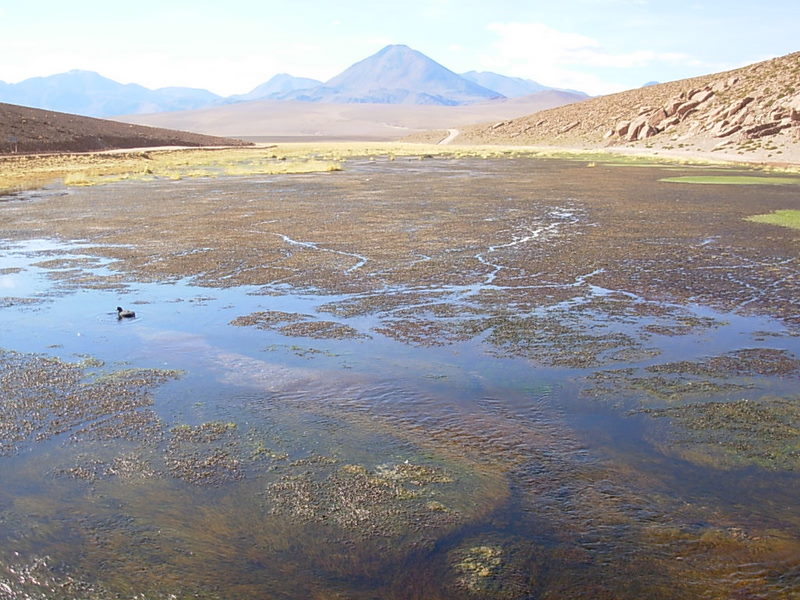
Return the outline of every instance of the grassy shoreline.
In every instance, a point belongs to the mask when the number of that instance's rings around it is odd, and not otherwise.
[[[668,164],[729,167],[774,173],[800,173],[800,166],[778,167],[761,163],[733,162],[694,156],[679,156],[654,153],[632,153],[595,149],[529,146],[481,145],[443,145],[401,142],[297,142],[244,148],[138,149],[129,151],[0,156],[0,193],[9,193],[42,187],[59,181],[69,186],[101,184],[124,180],[180,179],[194,177],[238,176],[324,172],[340,170],[345,160],[358,157],[419,158],[445,157],[460,158],[499,158],[508,157],[555,158],[589,162],[592,167],[597,163],[636,165]]]

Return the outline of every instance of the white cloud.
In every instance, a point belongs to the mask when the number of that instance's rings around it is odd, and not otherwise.
[[[682,53],[661,53],[648,50],[640,50],[624,53],[610,52],[596,39],[577,33],[560,31],[541,23],[492,23],[487,28],[498,36],[491,55],[483,57],[484,68],[499,70],[507,74],[531,78],[545,85],[577,89],[593,94],[603,94],[622,90],[629,86],[604,79],[593,73],[593,69],[629,69],[645,67],[658,62],[687,62],[692,58]]]

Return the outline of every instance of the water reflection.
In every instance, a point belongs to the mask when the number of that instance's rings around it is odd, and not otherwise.
[[[800,587],[800,517],[797,511],[797,378],[800,343],[786,323],[766,316],[735,313],[693,302],[656,302],[630,290],[591,283],[603,270],[588,268],[560,281],[541,282],[508,258],[522,246],[587,221],[585,208],[562,205],[538,225],[467,250],[481,270],[467,283],[453,280],[432,287],[396,284],[374,291],[300,293],[284,286],[196,287],[186,280],[143,283],[117,271],[96,245],[40,240],[3,243],[0,258],[0,311],[2,407],[0,485],[0,597],[97,598],[171,597],[544,598],[792,597]],[[302,315],[292,322],[345,324],[360,336],[315,337],[316,327],[284,329],[286,315]],[[368,268],[364,254],[339,250],[342,272]],[[137,319],[118,323],[114,306],[135,307]],[[452,164],[440,174],[449,180],[467,176]],[[535,306],[528,294],[545,289],[548,302]],[[407,266],[411,272],[428,262],[432,252]]]

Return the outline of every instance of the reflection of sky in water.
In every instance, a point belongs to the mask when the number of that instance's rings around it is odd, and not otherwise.
[[[70,361],[87,354],[105,361],[110,368],[164,368],[185,370],[185,376],[154,391],[156,412],[169,425],[217,420],[238,422],[243,431],[264,427],[294,459],[326,454],[371,467],[435,454],[437,445],[462,444],[486,457],[503,454],[509,462],[535,459],[535,467],[519,477],[532,476],[538,494],[553,493],[557,501],[537,507],[546,510],[553,505],[570,518],[587,518],[587,537],[605,516],[591,513],[574,492],[570,472],[596,460],[602,452],[620,453],[616,460],[645,463],[654,485],[672,484],[671,494],[694,501],[696,493],[713,502],[729,502],[713,495],[733,487],[737,474],[709,472],[664,458],[641,442],[639,429],[641,422],[579,399],[574,382],[578,370],[536,365],[525,359],[489,357],[480,339],[439,347],[411,346],[373,332],[380,320],[375,314],[342,319],[317,308],[346,296],[297,295],[284,288],[279,295],[259,295],[256,288],[205,288],[178,283],[129,283],[115,290],[61,288],[38,263],[53,259],[86,258],[80,244],[67,246],[48,239],[8,245],[0,253],[0,269],[21,268],[22,272],[0,275],[0,290],[5,296],[40,297],[43,302],[0,309],[0,339],[2,348],[60,356]],[[719,325],[688,336],[651,335],[649,340],[663,351],[655,362],[698,358],[754,345],[754,332],[787,332],[782,323],[768,317],[722,314],[700,306],[683,307],[694,316],[714,319]],[[278,332],[229,325],[236,317],[269,310],[299,313],[347,324],[373,337],[366,340],[319,340],[288,337]],[[224,491],[184,489],[169,483],[160,492],[174,501],[216,512],[221,523],[249,510],[253,522],[270,522],[260,511],[265,485],[258,479]],[[14,486],[8,472],[23,490],[36,478],[37,494],[70,493],[84,502],[77,483],[40,478],[57,459],[79,450],[58,447],[60,440],[0,464],[0,479],[5,475],[6,490]],[[607,480],[581,491],[621,494],[632,491],[645,494],[644,510],[660,514],[668,512],[633,484],[620,484],[611,466]],[[503,511],[499,521],[525,524],[532,531],[553,515],[530,517],[535,500],[525,497]],[[607,315],[586,311],[581,322],[592,330],[624,333],[642,325],[604,319]],[[401,439],[340,418],[348,413],[383,419],[395,433],[408,429],[408,438]],[[115,501],[126,502],[145,490],[111,486],[102,488]],[[757,346],[798,349],[798,339],[783,336],[759,341]],[[187,526],[166,515],[147,515],[155,529]],[[103,504],[101,493],[96,505],[68,510],[97,510],[114,520],[120,508]],[[232,546],[238,553],[248,553],[246,529],[232,527],[223,533],[246,540]],[[484,524],[498,535],[523,536],[529,532],[502,524]],[[137,319],[117,321],[115,306],[135,309]],[[103,260],[80,266],[85,272],[109,273]],[[215,505],[223,495],[234,496],[243,495],[234,508]],[[575,282],[599,298],[614,291]],[[585,300],[579,297],[556,307],[567,312]],[[254,567],[231,567],[232,579]],[[313,548],[316,540],[300,539],[297,547]],[[770,484],[770,473],[750,478]],[[458,298],[463,288],[444,288]],[[787,482],[775,481],[774,490],[784,490]],[[302,553],[288,558],[304,565]],[[187,519],[196,528],[199,519]],[[586,448],[596,454],[587,459]]]

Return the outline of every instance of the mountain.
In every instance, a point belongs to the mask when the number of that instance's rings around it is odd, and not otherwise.
[[[227,98],[230,101],[246,101],[268,99],[281,97],[295,91],[313,88],[320,86],[322,82],[318,80],[309,78],[295,77],[285,73],[281,73],[274,76],[265,83],[258,86],[246,94],[235,95]]]
[[[16,153],[73,152],[129,148],[167,146],[238,146],[248,144],[239,139],[231,139],[123,123],[64,113],[0,103],[0,154]]]
[[[91,71],[73,70],[68,72],[44,77],[34,77],[15,84],[0,85],[0,101],[29,107],[60,111],[87,116],[108,116],[122,114],[134,114],[175,110],[186,110],[203,107],[222,99],[218,96],[205,90],[191,88],[171,87],[152,90],[136,84],[121,84]]]
[[[279,74],[247,93],[223,98],[203,89],[170,87],[152,90],[137,84],[122,84],[90,71],[75,70],[45,77],[34,77],[15,84],[0,82],[0,102],[98,117],[192,110],[234,103],[265,99],[296,100],[307,102],[401,104],[455,106],[528,95],[551,89],[532,81],[489,73],[468,72],[462,77],[421,53],[404,45],[390,45],[371,56],[358,62],[325,83],[312,79]]]
[[[583,92],[570,89],[556,88],[545,86],[533,80],[507,76],[491,72],[484,72],[471,71],[461,74],[461,76],[486,88],[494,91],[508,98],[515,98],[551,90],[577,95],[583,98],[588,98],[589,96]]]
[[[514,98],[529,95],[535,93],[553,89],[542,85],[532,80],[506,76],[491,72],[484,72],[471,71],[461,74],[461,76],[481,86],[494,91],[508,98]]]
[[[289,94],[282,98],[313,102],[403,104],[461,105],[501,98],[501,94],[481,86],[451,71],[423,54],[404,45],[389,45],[373,55],[356,63],[335,77],[318,87]]]
[[[464,129],[458,139],[458,143],[509,143],[529,145],[555,145],[575,147],[602,147],[645,148],[650,152],[672,153],[691,152],[709,152],[722,159],[740,160],[744,157],[769,161],[785,161],[793,153],[800,153],[800,90],[797,85],[797,75],[800,71],[800,51],[788,55],[730,71],[644,87],[560,107],[520,118]]]

